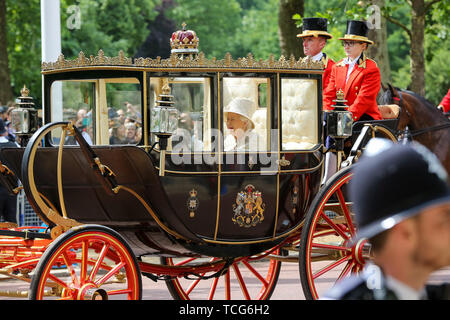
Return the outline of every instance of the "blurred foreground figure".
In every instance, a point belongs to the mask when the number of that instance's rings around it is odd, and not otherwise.
[[[431,273],[450,265],[450,194],[447,174],[435,155],[421,145],[417,144],[400,145],[386,142],[374,138],[369,144],[367,151],[355,166],[354,175],[350,183],[350,198],[353,202],[356,222],[359,230],[352,242],[368,240],[371,245],[372,263],[368,263],[361,274],[347,278],[338,283],[325,295],[323,299],[362,300],[389,300],[450,299],[450,284],[426,285]],[[379,150],[373,151],[375,144]]]

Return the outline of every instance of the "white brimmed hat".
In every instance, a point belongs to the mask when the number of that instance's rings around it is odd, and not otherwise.
[[[229,112],[238,114],[248,119],[251,125],[252,130],[255,126],[253,120],[252,122],[252,117],[255,111],[256,111],[256,107],[253,101],[249,99],[245,98],[235,98],[228,104],[229,105],[225,108],[224,113],[225,118]]]

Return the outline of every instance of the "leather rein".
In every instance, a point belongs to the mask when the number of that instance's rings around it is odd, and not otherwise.
[[[397,135],[405,134],[406,133],[411,137],[417,136],[426,133],[434,131],[442,130],[448,128],[450,128],[450,121],[447,121],[449,122],[439,125],[435,126],[417,130],[410,131],[410,130],[406,128],[403,130],[398,130]],[[397,91],[399,97],[397,97],[393,96],[392,99],[397,103],[400,108],[400,113],[404,108],[404,110],[410,119],[411,115],[407,109],[402,107],[403,98],[402,95],[401,91]],[[400,118],[400,114],[399,117],[397,118]]]

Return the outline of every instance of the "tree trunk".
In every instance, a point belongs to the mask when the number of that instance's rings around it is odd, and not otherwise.
[[[288,58],[293,54],[297,60],[298,59],[304,56],[303,48],[296,35],[302,31],[298,28],[297,28],[292,16],[298,13],[303,17],[304,11],[304,0],[279,0],[279,21],[278,23],[279,27],[278,29],[280,45],[281,50],[281,54]]]
[[[425,97],[425,74],[424,41],[425,19],[425,5],[424,0],[412,0],[411,21],[411,45],[410,49],[411,63],[411,90]]]
[[[368,5],[373,5],[374,10],[369,21],[371,23],[371,27],[368,34],[368,38],[374,41],[374,45],[370,45],[367,53],[368,57],[369,57],[376,61],[380,70],[381,76],[381,81],[384,85],[391,82],[391,72],[388,52],[387,39],[387,35],[386,20],[381,14],[378,8],[382,8],[385,4],[385,0],[370,0]]]
[[[8,58],[7,47],[7,41],[6,18],[6,0],[0,0],[0,104],[5,106],[8,102],[13,100],[13,96],[12,91],[10,80],[10,75]]]

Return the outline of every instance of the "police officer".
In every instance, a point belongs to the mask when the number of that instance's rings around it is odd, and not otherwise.
[[[322,51],[327,43],[327,40],[332,38],[333,36],[327,32],[327,28],[328,20],[324,18],[303,18],[302,33],[297,35],[297,37],[302,38],[303,44],[303,50],[306,56],[314,61],[322,61],[324,66],[323,83],[323,89],[328,85],[332,67],[336,63]]]
[[[366,57],[365,52],[369,44],[373,44],[373,42],[367,38],[368,28],[366,21],[351,20],[347,22],[347,28],[345,36],[338,40],[342,40],[342,44],[347,57],[336,63],[332,69],[329,83],[323,93],[324,109],[331,110],[338,91],[342,90],[350,112],[352,112],[354,121],[365,120],[378,120],[382,119],[380,112],[378,108],[376,98],[381,86],[381,82],[380,71],[375,61]]]
[[[370,141],[362,158],[355,166],[353,178],[350,182],[350,198],[353,202],[356,221],[359,229],[352,242],[356,243],[367,238],[371,246],[373,261],[367,264],[362,274],[344,279],[336,284],[324,297],[325,299],[386,300],[450,299],[450,284],[430,285],[426,283],[431,273],[437,270],[450,265],[450,191],[447,174],[436,156],[420,144],[395,144],[376,138]],[[373,146],[382,144],[378,152],[372,153]]]

